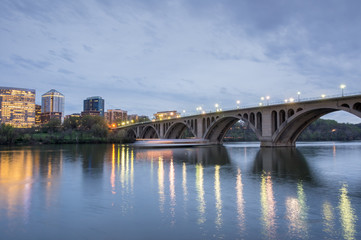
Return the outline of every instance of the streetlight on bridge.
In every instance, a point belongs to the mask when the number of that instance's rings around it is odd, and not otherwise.
[[[344,95],[344,88],[346,88],[346,85],[345,84],[341,84],[340,86],[342,93],[342,98]]]
[[[220,111],[219,110],[219,104],[217,103],[215,104],[216,112]]]
[[[238,100],[236,101],[237,107],[238,110],[240,104],[240,100]]]
[[[268,105],[269,105],[269,101],[270,97],[268,96],[266,96],[267,104]]]
[[[301,92],[299,90],[297,93],[298,98],[298,102],[300,102],[300,98]]]

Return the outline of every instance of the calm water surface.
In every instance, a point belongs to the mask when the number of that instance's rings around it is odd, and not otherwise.
[[[58,145],[23,147],[0,147],[0,239],[361,239],[361,142],[349,143],[299,143],[296,149],[260,149],[257,143],[234,143],[221,146],[189,148],[157,149],[142,149],[119,145]]]

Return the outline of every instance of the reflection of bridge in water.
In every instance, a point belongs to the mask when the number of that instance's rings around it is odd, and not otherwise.
[[[274,176],[281,177],[285,176],[300,180],[311,180],[311,172],[308,165],[307,161],[303,155],[298,149],[294,148],[279,148],[275,149],[271,148],[261,148],[257,154],[254,161],[253,170],[256,173],[266,173]]]
[[[201,141],[207,141],[212,144],[220,144],[229,129],[238,121],[244,121],[254,132],[261,143],[261,147],[295,146],[295,142],[304,129],[308,127],[311,123],[326,114],[337,111],[345,111],[361,118],[361,95],[353,95],[351,96],[319,99],[310,101],[304,101],[239,109],[189,116],[180,118],[163,120],[136,124],[124,126],[117,128],[126,130],[129,136],[139,139],[155,138],[168,139],[179,139],[187,129],[195,138]]]

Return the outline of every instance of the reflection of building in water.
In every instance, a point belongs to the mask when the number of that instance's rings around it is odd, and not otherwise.
[[[311,180],[311,173],[305,158],[304,157],[301,152],[294,148],[261,148],[257,154],[255,159],[253,168],[255,173],[261,173],[265,172],[269,173],[273,176],[283,177],[284,176],[293,177],[297,179],[307,180]]]
[[[3,205],[2,204],[2,209],[7,209],[7,214],[9,218],[14,218],[21,213],[25,222],[28,218],[31,199],[32,182],[34,170],[39,168],[39,161],[34,162],[32,157],[31,151],[21,150],[14,152],[0,152],[0,201]]]
[[[84,176],[88,176],[93,178],[95,177],[99,178],[102,176],[103,172],[104,160],[106,152],[107,152],[107,145],[96,145],[96,149],[93,145],[89,144],[83,145],[80,144],[77,150],[80,154],[82,160],[82,164]],[[111,155],[112,151],[108,151]]]
[[[291,197],[286,198],[286,216],[289,222],[288,229],[289,227],[289,233],[291,238],[302,239],[308,239],[308,231],[307,222],[308,218],[307,213],[308,208],[306,202],[306,197],[304,193],[302,180],[297,185],[297,198]]]
[[[351,205],[351,202],[348,196],[347,185],[343,184],[342,188],[340,189],[340,193],[339,206],[338,206],[340,213],[341,222],[343,231],[343,235],[344,239],[355,239],[356,229],[355,231],[356,217],[354,210]]]
[[[262,174],[261,179],[261,190],[260,194],[261,200],[262,213],[263,233],[268,239],[275,239],[276,237],[276,205],[273,194],[272,180],[270,175],[264,174]]]

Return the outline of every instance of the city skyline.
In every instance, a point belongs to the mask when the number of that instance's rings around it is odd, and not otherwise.
[[[76,1],[29,2],[23,1],[4,1],[0,14],[1,48],[0,66],[2,86],[32,88],[41,93],[53,88],[63,93],[67,100],[65,104],[65,115],[81,111],[83,98],[98,95],[105,99],[105,109],[125,109],[132,113],[151,116],[158,111],[176,110],[194,114],[199,106],[208,111],[215,109],[213,105],[218,104],[223,108],[236,108],[238,99],[241,105],[257,105],[261,97],[270,96],[270,103],[292,97],[305,98],[341,94],[340,84],[346,84],[345,93],[359,92],[360,61],[358,57],[361,49],[359,41],[361,17],[357,11],[361,6],[358,1],[318,3],[307,1],[296,3],[278,1],[268,2],[209,1],[205,2],[177,1],[168,2],[152,1]],[[361,122],[349,114],[335,113],[330,116],[342,122]],[[37,94],[36,103],[40,103],[41,95]]]

